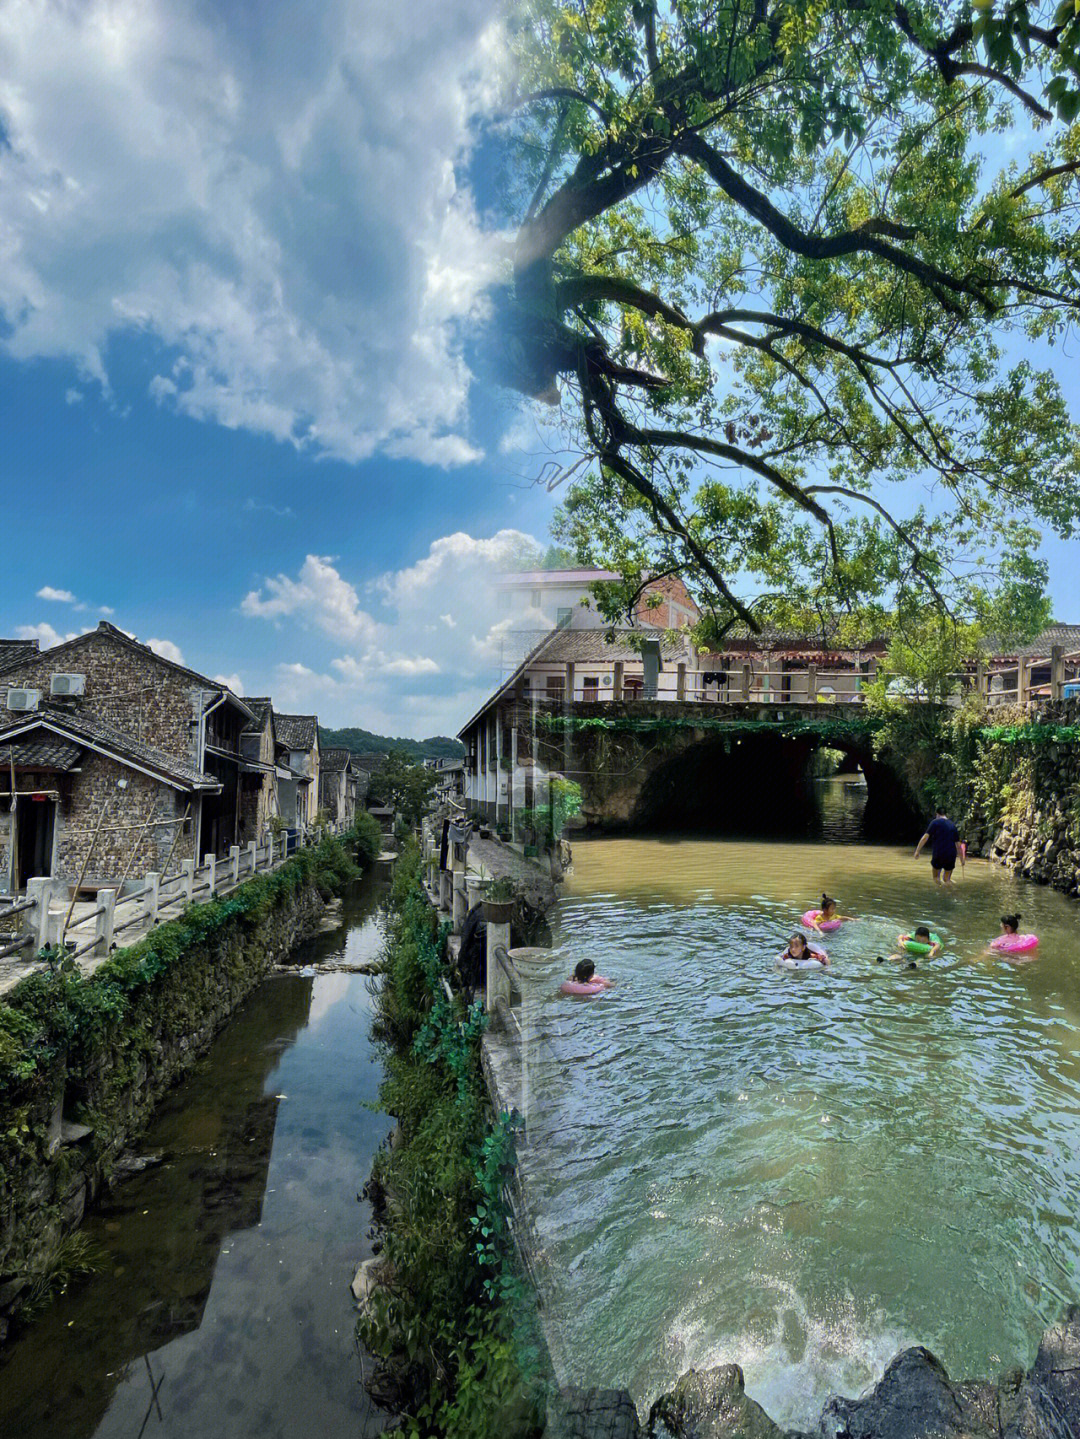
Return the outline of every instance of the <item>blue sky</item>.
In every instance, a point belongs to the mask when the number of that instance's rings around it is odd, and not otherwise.
[[[500,264],[496,220],[486,216],[474,124],[504,80],[492,0],[414,0],[410,6],[372,8],[362,0],[322,0],[306,9],[303,27],[284,0],[224,9],[194,0],[90,0],[60,9],[38,0],[8,0],[0,16],[0,436],[6,545],[0,635],[36,634],[44,645],[108,618],[175,657],[250,694],[271,693],[283,709],[317,710],[324,721],[410,735],[455,731],[498,675],[498,635],[490,581],[527,534],[543,539],[555,500],[529,483],[541,449],[472,375],[466,337]],[[1070,545],[1048,545],[1058,617],[1080,621],[1080,578]],[[1052,358],[1063,381],[1078,367],[1060,350]]]

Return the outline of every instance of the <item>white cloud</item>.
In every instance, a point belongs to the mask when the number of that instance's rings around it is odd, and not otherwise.
[[[357,590],[340,576],[329,557],[308,555],[295,581],[284,574],[267,578],[260,589],[249,592],[241,602],[241,611],[247,616],[277,620],[285,616],[297,616],[316,625],[328,634],[340,640],[351,641],[374,638],[377,631],[376,621],[361,607]]]
[[[247,512],[266,512],[278,518],[294,518],[294,512],[291,506],[276,506],[270,503],[256,501],[253,497],[249,497],[242,508]]]
[[[510,631],[522,624],[522,616],[508,617],[497,601],[494,579],[524,554],[537,550],[536,540],[521,531],[507,529],[482,539],[460,532],[437,539],[417,563],[384,575],[364,587],[377,598],[374,612],[360,609],[359,590],[363,577],[348,580],[330,557],[308,556],[295,578],[284,574],[268,579],[242,601],[243,612],[275,623],[319,630],[345,644],[321,673],[300,662],[276,667],[273,692],[277,704],[323,704],[325,721],[334,724],[356,723],[391,734],[454,732],[517,658],[520,642]]]
[[[102,606],[97,607],[98,613],[106,617],[110,617],[115,615],[115,609],[109,606],[102,605]]]
[[[83,392],[74,387],[69,387],[65,392],[65,402],[69,405],[75,405],[83,402],[85,397]]]
[[[168,660],[180,665],[185,665],[185,659],[179,647],[170,640],[158,638],[149,638],[145,643],[155,653]]]
[[[74,404],[90,384],[111,395],[104,355],[116,333],[146,332],[167,351],[149,392],[159,403],[192,416],[354,462],[379,450],[442,465],[464,464],[478,454],[468,433],[467,321],[483,312],[483,293],[499,262],[461,179],[479,109],[491,103],[502,60],[493,0],[416,0],[410,5],[373,7],[364,0],[316,0],[298,25],[296,7],[274,0],[251,7],[208,8],[191,0],[86,0],[76,6],[7,0],[0,32],[0,126],[5,142],[0,177],[0,312],[4,351],[18,359],[70,357],[80,380],[66,396]]]
[[[77,638],[79,634],[88,632],[84,629],[73,631],[63,634],[59,633],[51,624],[46,622],[36,625],[15,627],[15,637],[22,639],[36,639],[42,649],[48,649],[72,639]]]
[[[234,672],[231,674],[216,674],[212,677],[216,683],[226,686],[235,694],[242,697],[244,694],[243,682],[238,674]]]
[[[36,592],[36,597],[51,601],[75,604],[77,597],[70,591],[46,585]]]

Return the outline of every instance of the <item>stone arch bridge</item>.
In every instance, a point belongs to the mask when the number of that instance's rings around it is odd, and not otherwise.
[[[824,747],[842,751],[862,771],[867,784],[866,829],[881,834],[906,835],[918,820],[902,778],[874,754],[873,738],[880,721],[857,706],[787,703],[780,705],[721,705],[637,700],[627,703],[578,704],[536,712],[532,725],[537,763],[582,785],[582,817],[590,827],[608,830],[705,830],[713,832],[794,832],[811,827],[813,755]]]

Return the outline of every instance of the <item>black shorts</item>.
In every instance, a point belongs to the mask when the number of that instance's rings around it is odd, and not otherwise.
[[[950,858],[931,857],[931,866],[933,870],[951,872],[955,869],[956,859],[955,854]]]

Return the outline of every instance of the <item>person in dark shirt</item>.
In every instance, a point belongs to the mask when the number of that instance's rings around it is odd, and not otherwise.
[[[952,883],[952,875],[959,851],[962,867],[964,862],[964,846],[960,840],[958,828],[947,816],[943,808],[938,808],[934,819],[930,821],[915,850],[914,857],[918,857],[925,845],[930,844],[933,882],[947,885]]]

